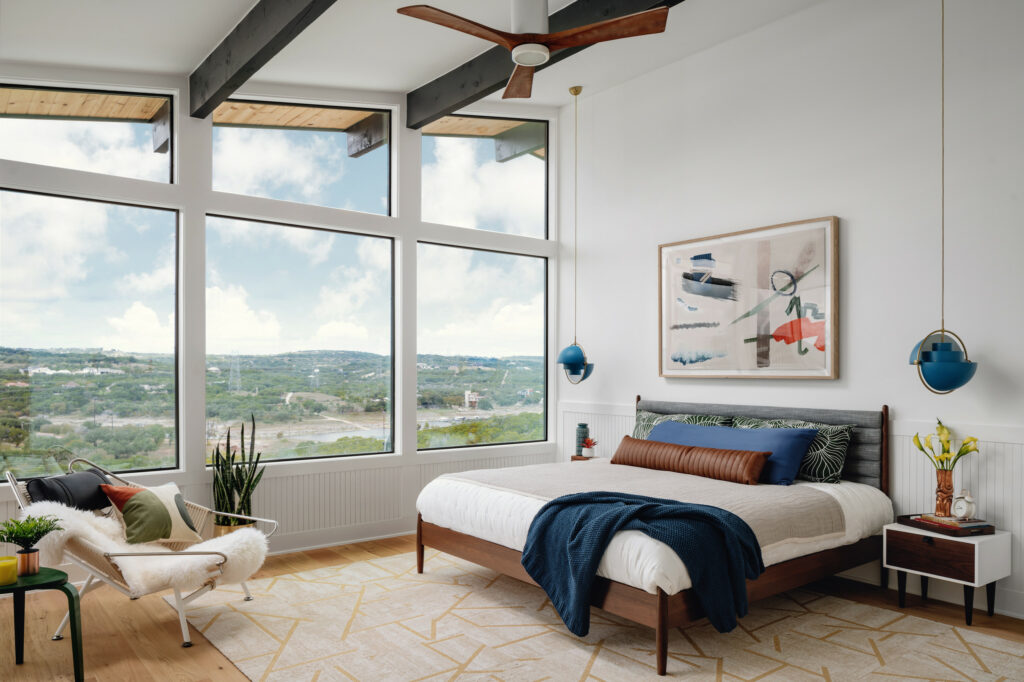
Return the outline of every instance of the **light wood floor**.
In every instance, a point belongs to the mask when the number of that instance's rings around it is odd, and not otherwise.
[[[203,681],[245,681],[245,677],[198,632],[192,629],[193,648],[181,648],[181,635],[175,611],[156,594],[133,602],[105,585],[86,595],[82,607],[86,680],[90,682],[137,682],[174,680]],[[49,639],[66,610],[66,601],[60,592],[30,592],[26,599],[25,664],[15,667],[13,659],[13,619],[11,599],[0,600],[0,680],[52,681],[73,679],[70,638],[55,643]],[[272,556],[255,577],[267,577],[414,551],[415,536],[408,536]],[[886,592],[876,587],[832,577],[811,587],[865,604],[895,608],[895,591]],[[908,613],[952,625],[963,625],[963,607],[936,601],[922,603],[918,597],[908,594]],[[998,615],[990,618],[983,611],[975,610],[973,629],[1024,643],[1024,621]]]

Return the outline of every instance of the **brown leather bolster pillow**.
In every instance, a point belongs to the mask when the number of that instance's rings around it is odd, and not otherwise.
[[[690,474],[719,480],[752,485],[757,484],[770,452],[760,452],[680,445],[662,442],[636,439],[625,435],[610,463]]]

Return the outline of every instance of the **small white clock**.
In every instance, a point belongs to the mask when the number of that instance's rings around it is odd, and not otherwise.
[[[960,494],[955,497],[952,502],[951,509],[952,513],[957,519],[962,520],[973,518],[976,512],[976,504],[974,499],[968,490],[964,489]]]

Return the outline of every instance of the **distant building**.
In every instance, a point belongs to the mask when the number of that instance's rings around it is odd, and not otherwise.
[[[517,396],[521,398],[527,398],[533,394],[534,390],[529,388],[525,388],[517,391]]]
[[[480,397],[478,392],[467,390],[464,393],[464,407],[468,409],[477,409]]]

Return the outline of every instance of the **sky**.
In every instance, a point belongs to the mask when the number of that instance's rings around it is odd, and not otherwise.
[[[0,345],[35,348],[101,348],[135,352],[170,353],[174,348],[175,218],[174,212],[4,191],[0,193]],[[210,353],[260,354],[320,349],[391,352],[391,240],[220,218],[207,220],[207,346]],[[544,260],[429,245],[419,246],[418,353],[504,356],[543,354]],[[214,133],[214,189],[386,214],[388,149],[382,148],[353,160],[346,155],[344,134],[217,127]],[[423,216],[426,221],[544,237],[544,162],[531,156],[497,164],[491,140],[423,138]],[[0,118],[0,152],[6,158],[166,182],[169,155],[152,153],[149,126],[144,124]]]

